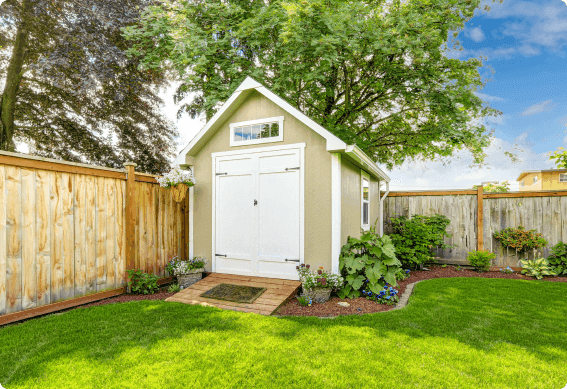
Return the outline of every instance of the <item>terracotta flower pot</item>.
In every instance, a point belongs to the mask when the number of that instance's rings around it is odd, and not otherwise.
[[[171,188],[174,201],[179,202],[183,201],[186,195],[189,186],[185,184],[179,184],[176,186],[172,186]]]
[[[195,269],[191,270],[184,274],[177,274],[177,278],[179,286],[181,286],[185,288],[197,282],[202,279],[202,273],[204,272],[204,268],[198,268],[200,269]]]

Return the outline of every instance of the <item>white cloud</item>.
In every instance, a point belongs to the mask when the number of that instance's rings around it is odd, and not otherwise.
[[[552,104],[552,100],[547,100],[540,103],[535,104],[531,106],[524,110],[521,114],[521,116],[528,116],[535,115],[540,113],[552,111],[555,106],[556,105]]]
[[[493,101],[506,101],[502,98],[497,96],[493,96],[479,92],[474,93],[480,98],[484,100]]]
[[[479,27],[466,28],[465,31],[465,36],[474,41],[478,43],[479,42],[483,42],[481,41],[485,40],[485,35],[480,25]]]
[[[487,154],[486,165],[480,168],[476,167],[470,168],[473,161],[472,155],[466,151],[457,152],[449,164],[441,160],[425,162],[407,162],[387,173],[392,179],[390,190],[460,189],[467,189],[486,181],[509,181],[513,190],[519,190],[516,179],[523,170],[531,170],[553,168],[553,163],[548,159],[547,152],[537,153],[529,146],[529,140],[526,133],[521,135],[511,143],[499,138],[493,138],[489,147],[485,150]],[[519,161],[515,163],[503,153],[507,151],[517,153]]]

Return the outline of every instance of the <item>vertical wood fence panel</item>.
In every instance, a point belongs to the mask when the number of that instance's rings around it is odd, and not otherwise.
[[[0,325],[16,319],[6,319],[27,310],[34,311],[48,305],[59,306],[60,302],[102,292],[108,294],[126,286],[126,270],[129,265],[127,246],[129,242],[134,246],[131,268],[139,268],[166,278],[165,264],[174,256],[185,257],[187,252],[184,229],[184,206],[173,201],[171,191],[158,185],[154,176],[135,174],[131,182],[135,194],[133,203],[135,207],[132,234],[128,236],[126,219],[127,197],[127,170],[106,169],[56,161],[45,161],[35,158],[0,152]]]
[[[445,244],[452,244],[456,246],[447,250],[434,249],[435,255],[443,259],[458,261],[466,261],[467,253],[478,248],[478,237],[482,237],[483,250],[488,250],[496,254],[493,265],[519,267],[519,260],[525,258],[533,259],[537,255],[548,257],[551,247],[561,241],[567,242],[567,192],[556,191],[547,194],[543,192],[527,192],[500,194],[496,195],[474,191],[456,191],[436,191],[416,193],[408,192],[391,192],[385,201],[384,208],[385,233],[391,233],[391,218],[397,215],[423,215],[430,216],[438,213],[446,216],[452,221],[446,230],[453,236],[445,239]],[[534,229],[541,233],[548,242],[547,246],[537,252],[520,253],[502,246],[493,236],[494,232],[510,227],[524,226],[527,230]],[[478,218],[478,204],[482,204],[481,214]],[[478,235],[478,224],[482,224],[482,229]]]

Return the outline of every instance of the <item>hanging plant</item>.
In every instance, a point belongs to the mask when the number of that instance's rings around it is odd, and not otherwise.
[[[168,187],[172,189],[172,193],[173,199],[177,202],[181,202],[185,197],[188,188],[195,185],[195,178],[192,173],[192,171],[182,170],[177,164],[171,171],[165,174],[161,177],[156,178],[161,187]]]

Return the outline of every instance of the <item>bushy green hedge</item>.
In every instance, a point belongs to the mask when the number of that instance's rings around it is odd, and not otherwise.
[[[452,237],[446,231],[447,226],[450,224],[450,220],[443,215],[437,214],[433,216],[413,215],[411,219],[405,216],[392,217],[390,222],[393,232],[390,236],[396,250],[396,256],[402,263],[406,267],[414,268],[426,262],[434,259],[431,249],[438,248],[445,249],[453,246],[444,244],[444,237]]]

